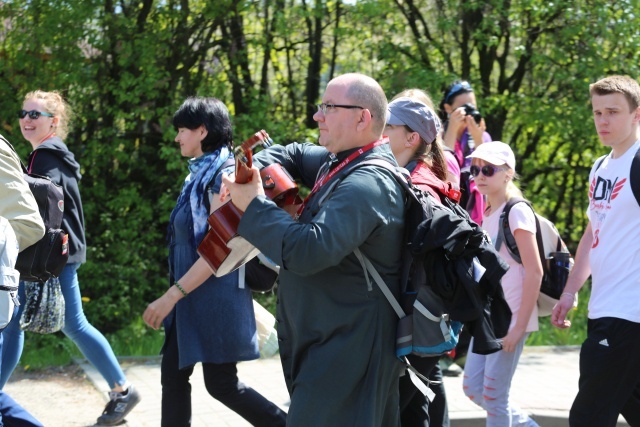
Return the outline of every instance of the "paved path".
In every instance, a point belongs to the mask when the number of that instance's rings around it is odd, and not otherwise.
[[[526,347],[514,379],[512,391],[514,401],[533,415],[542,427],[567,426],[568,411],[577,391],[579,354],[577,347]],[[135,384],[143,396],[142,401],[127,419],[127,427],[156,427],[160,425],[160,376],[158,358],[144,361],[124,361],[123,366],[129,380]],[[286,410],[288,397],[278,356],[270,359],[239,363],[238,367],[240,379]],[[193,427],[244,427],[250,425],[240,417],[210,397],[204,387],[201,370],[198,364],[192,378]],[[483,426],[485,414],[462,393],[461,377],[445,377],[445,381],[452,427]],[[91,380],[100,391],[106,392],[106,385],[98,373],[88,363],[82,363],[83,367]],[[620,426],[627,425],[621,421]]]

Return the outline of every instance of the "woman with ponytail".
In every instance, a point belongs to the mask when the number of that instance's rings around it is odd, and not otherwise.
[[[440,202],[452,185],[448,181],[451,174],[440,140],[441,123],[433,109],[430,97],[424,92],[417,89],[410,89],[402,92],[389,103],[387,124],[384,133],[389,137],[391,147],[399,165],[410,172],[412,182],[424,191],[428,192]],[[436,395],[433,401],[429,402],[417,389],[407,375],[400,378],[400,406],[402,426],[409,427],[423,426],[448,427],[449,421],[445,390],[442,384],[442,375],[438,365],[439,357],[421,357],[408,355],[409,362],[423,375],[431,380],[440,381],[440,385],[433,383],[432,388]]]

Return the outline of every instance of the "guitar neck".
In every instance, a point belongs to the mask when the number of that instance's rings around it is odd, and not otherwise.
[[[233,151],[236,162],[235,182],[242,184],[249,182],[251,178],[252,154],[253,149],[259,145],[263,145],[267,148],[271,143],[271,139],[265,130],[261,130],[245,141]]]

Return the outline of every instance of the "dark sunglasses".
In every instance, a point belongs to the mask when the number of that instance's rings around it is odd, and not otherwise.
[[[35,110],[27,111],[23,109],[18,112],[18,116],[21,120],[22,119],[28,115],[31,119],[35,120],[39,118],[41,116],[50,117],[54,117],[54,115],[50,113],[37,111]]]
[[[498,167],[491,165],[486,165],[481,168],[475,164],[470,167],[470,173],[473,177],[477,177],[481,172],[484,176],[488,177],[492,177],[496,172],[501,171],[505,171],[508,169],[503,167]]]

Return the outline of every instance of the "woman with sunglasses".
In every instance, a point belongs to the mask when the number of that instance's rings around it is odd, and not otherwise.
[[[88,322],[83,311],[77,270],[86,259],[86,246],[83,211],[78,182],[81,178],[80,166],[63,141],[67,135],[69,122],[72,113],[69,106],[59,93],[36,90],[27,94],[24,99],[23,108],[18,114],[22,136],[31,143],[33,150],[28,159],[28,167],[30,172],[49,177],[53,182],[62,186],[64,193],[64,210],[62,228],[69,234],[69,259],[59,278],[62,292],[65,302],[65,325],[61,331],[76,344],[83,354],[101,374],[111,388],[110,399],[97,421],[99,425],[118,425],[140,400],[140,395],[127,380],[106,338]],[[21,305],[20,312],[3,332],[4,344],[2,355],[2,369],[0,379],[0,388],[5,385],[20,359],[24,341],[24,332],[20,329],[19,320],[23,308]],[[24,301],[24,287],[22,283],[19,289],[20,299]]]
[[[512,379],[526,340],[531,332],[538,330],[537,300],[543,274],[536,241],[536,224],[533,212],[525,203],[518,203],[510,210],[508,219],[522,260],[522,265],[515,261],[509,253],[505,245],[501,245],[499,254],[508,264],[510,268],[503,277],[501,282],[506,300],[512,312],[512,319],[508,333],[502,340],[502,350],[489,355],[480,355],[469,351],[464,369],[463,388],[466,395],[475,403],[487,411],[486,425],[493,427],[516,426],[538,426],[535,422],[524,412],[510,401],[510,388]],[[497,239],[500,225],[500,217],[507,201],[513,197],[522,197],[522,194],[513,181],[515,177],[515,157],[510,147],[501,141],[483,143],[469,157],[472,161],[470,172],[474,178],[479,191],[486,196],[487,203],[482,226],[494,243]]]
[[[442,149],[439,135],[441,123],[433,109],[431,98],[423,91],[416,89],[408,89],[395,96],[388,106],[388,118],[384,134],[389,137],[391,147],[399,166],[406,168],[411,174],[412,182],[425,191],[430,192],[439,202],[443,192],[447,190],[450,171]],[[433,401],[429,402],[412,383],[407,374],[400,378],[400,401],[401,421],[403,426],[449,427],[449,420],[445,389],[442,382],[442,375],[438,365],[439,357],[421,357],[410,355],[408,360],[422,375],[441,384],[433,383],[432,388],[436,395]]]

